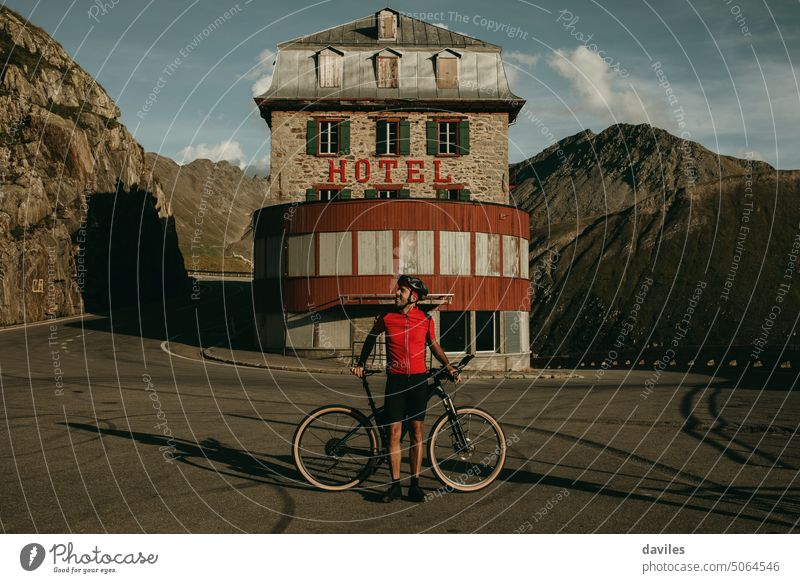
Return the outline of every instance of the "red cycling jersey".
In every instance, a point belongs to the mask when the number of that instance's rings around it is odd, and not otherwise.
[[[433,320],[415,305],[406,315],[399,311],[384,314],[378,317],[373,328],[373,332],[378,333],[385,332],[386,336],[387,358],[387,372],[394,374],[416,374],[428,372],[425,360],[425,351],[427,343],[435,340]]]

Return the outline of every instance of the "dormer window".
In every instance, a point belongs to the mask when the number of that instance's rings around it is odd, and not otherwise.
[[[319,87],[324,88],[336,88],[341,87],[343,52],[332,47],[328,47],[317,53],[318,65],[318,77]]]
[[[397,17],[396,13],[390,10],[383,10],[377,13],[378,29],[378,40],[396,40],[397,36]]]
[[[399,87],[399,61],[401,54],[397,51],[387,48],[380,52],[376,56],[377,80],[377,87],[382,88],[395,88]]]
[[[436,54],[436,74],[437,88],[442,89],[458,88],[458,71],[460,54],[454,51],[447,49]]]

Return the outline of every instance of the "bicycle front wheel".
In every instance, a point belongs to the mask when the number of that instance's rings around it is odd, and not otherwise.
[[[454,426],[447,414],[442,415],[435,423],[431,431],[428,443],[428,456],[434,475],[446,486],[454,491],[471,492],[481,490],[489,485],[496,479],[503,467],[506,456],[506,441],[500,424],[488,413],[478,408],[468,407],[456,409],[457,421],[466,440],[466,447],[459,447]]]
[[[306,416],[295,431],[292,444],[293,460],[298,471],[311,484],[324,490],[333,491],[340,491],[356,486],[370,475],[376,463],[378,452],[378,441],[374,429],[369,421],[361,412],[348,406],[332,405],[315,410]]]

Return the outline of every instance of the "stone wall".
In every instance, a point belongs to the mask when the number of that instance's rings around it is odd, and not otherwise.
[[[470,151],[467,155],[452,157],[430,156],[426,154],[426,121],[434,117],[434,113],[409,112],[405,113],[392,113],[390,117],[410,120],[410,156],[389,156],[398,159],[398,168],[392,171],[392,184],[401,184],[409,190],[412,198],[423,197],[434,198],[434,160],[440,160],[440,175],[443,179],[450,175],[454,184],[461,184],[471,191],[470,198],[477,201],[509,204],[508,175],[508,113],[473,113],[456,115],[470,121]],[[338,168],[341,160],[346,160],[347,180],[341,187],[350,188],[354,198],[363,197],[365,189],[386,183],[384,170],[377,163],[387,156],[376,156],[376,120],[385,115],[366,112],[325,112],[324,117],[343,117],[350,120],[350,155],[330,157],[319,157],[306,154],[306,121],[323,115],[310,112],[285,112],[277,111],[272,114],[271,164],[272,181],[270,194],[283,202],[304,201],[306,189],[318,184],[329,184],[330,160]],[[425,179],[423,183],[407,183],[406,160],[424,160],[424,167],[421,172]],[[360,159],[369,160],[371,168],[371,178],[365,183],[355,182],[355,162]],[[338,176],[334,182],[340,183]]]

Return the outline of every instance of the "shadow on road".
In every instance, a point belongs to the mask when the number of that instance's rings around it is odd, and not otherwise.
[[[207,347],[213,345],[230,346],[234,349],[251,349],[253,333],[252,288],[250,281],[200,281],[195,288],[200,290],[197,299],[170,300],[165,303],[157,301],[138,306],[125,306],[98,313],[99,318],[65,324],[66,327],[146,338],[161,341],[171,339],[196,347]]]
[[[214,438],[208,438],[198,443],[161,435],[99,427],[95,425],[75,422],[59,422],[59,424],[74,429],[97,434],[133,440],[143,445],[158,447],[163,452],[171,452],[171,458],[178,462],[218,474],[294,489],[309,490],[313,488],[305,482],[292,465],[291,455],[276,456],[258,452],[250,452],[228,446]]]

